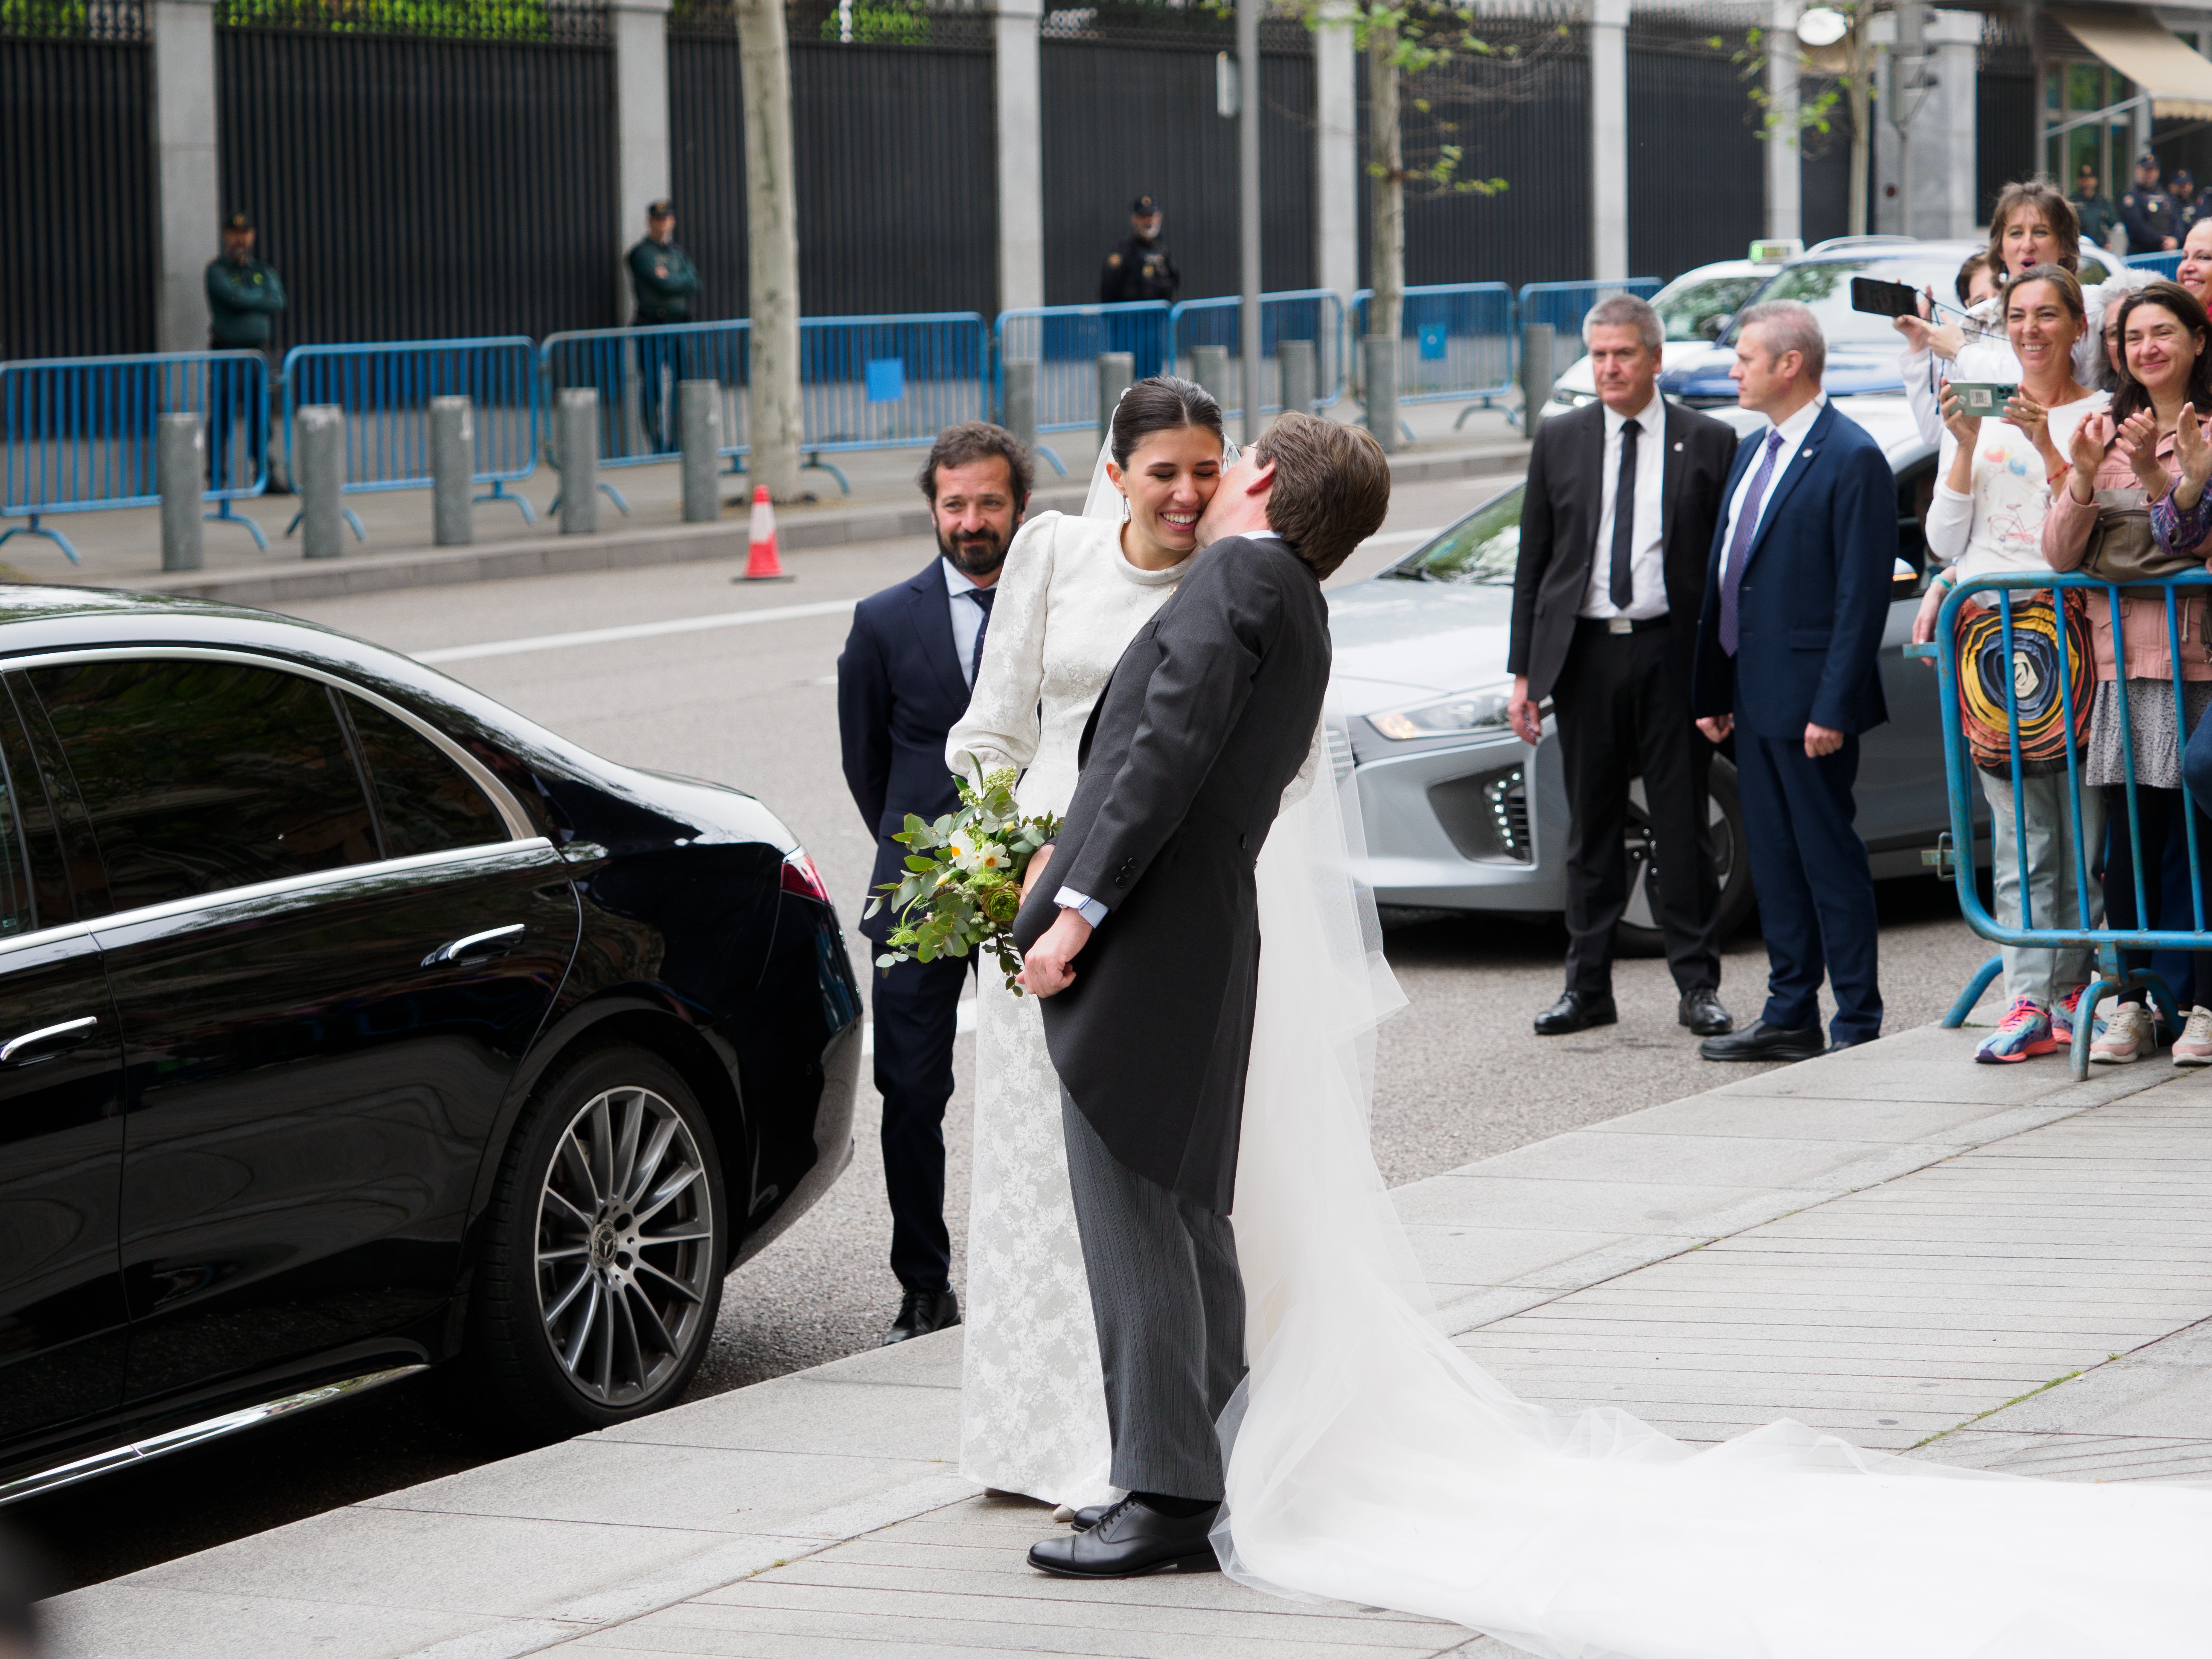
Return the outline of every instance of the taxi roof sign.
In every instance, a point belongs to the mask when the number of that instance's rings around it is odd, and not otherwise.
[[[1754,240],[1750,244],[1747,258],[1751,262],[1758,264],[1780,264],[1801,256],[1803,252],[1803,244],[1798,238],[1784,239],[1765,239]]]

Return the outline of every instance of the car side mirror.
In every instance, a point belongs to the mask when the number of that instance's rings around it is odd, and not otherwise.
[[[1717,342],[1733,320],[1733,313],[1719,313],[1705,319],[1699,326],[1699,332],[1708,342]]]

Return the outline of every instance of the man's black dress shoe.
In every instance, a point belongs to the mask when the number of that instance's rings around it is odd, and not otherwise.
[[[961,1324],[957,1299],[952,1291],[931,1292],[909,1289],[906,1291],[898,1314],[884,1340],[884,1346]]]
[[[1216,1505],[1188,1518],[1170,1517],[1130,1496],[1108,1508],[1094,1524],[1085,1528],[1041,1540],[1027,1552],[1031,1566],[1058,1576],[1087,1578],[1122,1578],[1162,1571],[1199,1572],[1219,1571],[1219,1564],[1207,1535],[1218,1511]]]
[[[1877,1040],[1873,1037],[1850,1037],[1832,1040],[1827,1046],[1826,1053],[1833,1054]]]
[[[1106,1504],[1078,1507],[1073,1512],[1071,1526],[1078,1532],[1090,1530],[1107,1514],[1112,1506]]]
[[[1615,1004],[1611,995],[1595,996],[1570,989],[1563,994],[1559,1000],[1534,1018],[1534,1028],[1536,1034],[1547,1036],[1569,1034],[1595,1026],[1616,1024],[1618,1017]]]
[[[1714,988],[1708,986],[1695,988],[1683,994],[1678,1006],[1678,1023],[1702,1038],[1727,1035],[1735,1029],[1733,1018],[1721,1003]]]
[[[1819,1026],[1793,1030],[1773,1026],[1757,1019],[1743,1031],[1707,1038],[1698,1045],[1698,1053],[1705,1060],[1720,1061],[1800,1060],[1820,1056],[1826,1047]]]

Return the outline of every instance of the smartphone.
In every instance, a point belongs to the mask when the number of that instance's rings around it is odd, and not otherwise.
[[[1949,381],[1951,391],[1960,398],[1963,413],[1980,416],[2001,416],[2006,405],[2017,392],[2016,384],[1963,382]]]
[[[1851,302],[1854,311],[1890,317],[1918,315],[1919,294],[1911,285],[1855,276],[1851,283]]]

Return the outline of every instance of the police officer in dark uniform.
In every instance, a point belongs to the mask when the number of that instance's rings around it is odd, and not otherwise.
[[[1173,303],[1181,278],[1160,238],[1164,216],[1154,196],[1144,194],[1133,202],[1130,217],[1132,234],[1109,254],[1102,271],[1099,293],[1102,304],[1152,300]],[[1163,372],[1160,337],[1155,330],[1137,330],[1130,338],[1135,377],[1141,380]]]
[[[2165,181],[2166,193],[2174,208],[2175,222],[2184,240],[2191,227],[2205,215],[2207,204],[2194,185],[2192,176],[2186,169],[2176,168],[2168,174]]]
[[[664,199],[650,203],[647,211],[647,234],[628,252],[627,261],[635,297],[634,327],[689,321],[701,283],[694,265],[672,238],[675,219],[672,204]],[[672,386],[663,383],[680,377],[678,336],[648,335],[638,340],[638,365],[642,383],[640,409],[646,441],[654,453],[673,453],[680,445],[669,413],[675,397]]]
[[[2094,242],[2098,248],[2109,251],[2109,238],[2120,220],[2112,201],[2102,194],[2096,169],[2085,163],[2078,171],[2075,191],[2070,200],[2076,214],[2081,238],[2084,242]]]
[[[217,351],[252,350],[266,358],[272,337],[274,318],[287,307],[285,292],[273,268],[255,255],[256,230],[246,213],[234,211],[225,219],[221,232],[222,253],[204,268],[204,283],[210,314],[210,349]],[[249,487],[262,466],[269,420],[266,380],[258,396],[246,374],[234,368],[216,371],[209,377],[209,477],[211,489]],[[246,447],[242,465],[234,465],[231,451],[234,422],[241,414],[246,423]],[[272,494],[283,491],[271,479]]]
[[[2128,232],[2128,250],[2130,256],[2177,250],[2187,231],[2174,203],[2160,187],[2160,170],[2154,153],[2146,150],[2138,157],[2133,188],[2119,198],[2120,215]]]

